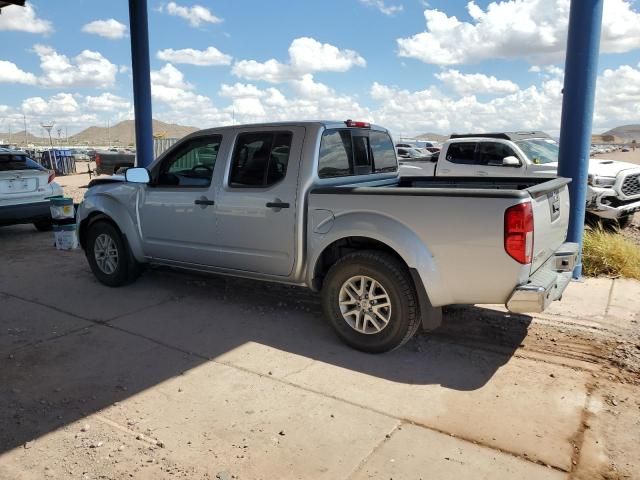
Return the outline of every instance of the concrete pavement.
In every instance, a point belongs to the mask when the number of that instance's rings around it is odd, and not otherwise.
[[[0,230],[3,268],[0,275],[0,479],[72,478],[298,478],[302,479],[589,478],[616,473],[623,479],[640,475],[640,460],[636,451],[640,398],[634,378],[636,338],[640,308],[640,283],[601,278],[571,285],[563,300],[538,318],[508,315],[495,308],[452,307],[445,314],[445,325],[433,334],[419,336],[399,351],[377,356],[358,353],[341,344],[322,318],[317,297],[301,289],[216,277],[192,276],[161,269],[150,269],[137,283],[122,289],[108,289],[95,281],[81,252],[55,252],[49,234],[38,234],[27,225]]]

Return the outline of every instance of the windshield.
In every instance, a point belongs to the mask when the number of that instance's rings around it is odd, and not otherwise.
[[[545,164],[558,162],[558,156],[559,146],[554,140],[546,138],[548,139],[532,139],[517,141],[516,143],[529,159],[535,164]]]

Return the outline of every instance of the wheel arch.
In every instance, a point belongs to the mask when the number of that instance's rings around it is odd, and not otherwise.
[[[134,223],[127,209],[120,203],[110,197],[104,195],[92,197],[91,208],[84,212],[79,223],[78,228],[79,241],[83,249],[86,248],[86,237],[89,227],[97,221],[107,221],[114,225],[125,239],[132,254],[136,261],[143,263],[145,260],[140,237],[137,227]]]
[[[430,298],[434,300],[442,296],[440,290],[441,284],[437,262],[424,239],[408,226],[391,217],[379,213],[352,211],[341,213],[333,218],[327,232],[317,233],[315,225],[310,225],[307,242],[308,259],[306,280],[313,290],[321,289],[323,275],[331,264],[326,262],[337,259],[335,250],[342,251],[343,255],[358,248],[385,250],[400,260],[409,269],[416,269]],[[325,228],[323,223],[320,227]]]

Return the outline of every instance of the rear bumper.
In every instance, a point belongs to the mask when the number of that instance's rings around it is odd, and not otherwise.
[[[43,202],[29,203],[4,206],[0,206],[0,225],[7,225],[25,223],[31,223],[35,221],[51,218],[50,207],[50,203],[48,200]]]
[[[560,298],[570,281],[575,266],[578,253],[578,244],[572,243],[564,243],[552,257],[530,277],[527,283],[516,287],[506,304],[508,310],[515,313],[539,313],[544,311],[550,303]]]

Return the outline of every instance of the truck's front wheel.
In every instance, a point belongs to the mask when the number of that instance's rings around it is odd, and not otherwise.
[[[92,271],[98,280],[103,284],[114,287],[125,285],[135,280],[141,272],[140,266],[130,253],[125,239],[114,225],[105,221],[98,221],[90,226],[87,233],[86,256]]]
[[[337,261],[328,272],[323,285],[323,306],[325,314],[340,337],[349,345],[359,350],[372,353],[380,353],[395,349],[410,339],[419,327],[418,305],[414,287],[406,267],[392,256],[383,252],[375,251],[363,251],[349,254]]]

